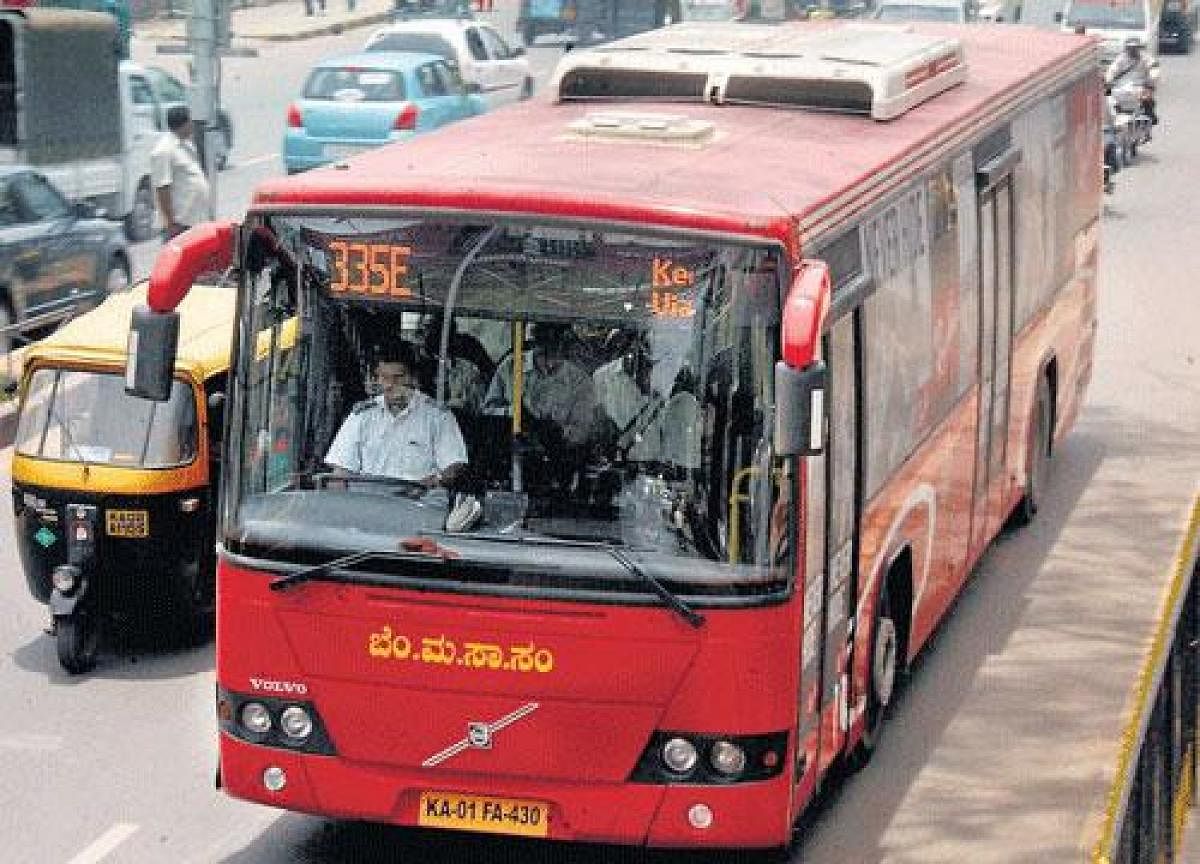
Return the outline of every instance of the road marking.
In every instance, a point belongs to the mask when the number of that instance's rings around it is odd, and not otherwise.
[[[125,840],[138,830],[139,826],[129,823],[116,823],[95,841],[69,861],[68,864],[95,864],[104,858]]]
[[[61,749],[63,745],[63,740],[62,736],[31,733],[22,733],[0,737],[0,751],[32,751],[47,752]]]
[[[239,168],[279,159],[279,153],[275,153],[262,156],[239,160],[235,163],[231,163],[230,168],[238,167]]]

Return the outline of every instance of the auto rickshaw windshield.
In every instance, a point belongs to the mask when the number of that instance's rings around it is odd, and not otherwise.
[[[42,367],[32,373],[20,410],[15,445],[17,454],[34,458],[136,468],[170,468],[190,463],[197,454],[197,418],[192,390],[183,381],[175,380],[168,402],[159,403],[126,394],[122,377],[119,373]]]

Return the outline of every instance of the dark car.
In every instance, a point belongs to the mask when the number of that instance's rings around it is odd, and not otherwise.
[[[41,173],[23,166],[0,166],[0,354],[4,354],[31,331],[39,330],[98,305],[110,293],[128,289],[131,278],[130,261],[121,224],[104,219],[91,205],[70,203]]]
[[[1178,53],[1189,53],[1192,49],[1196,19],[1194,5],[1190,14],[1182,0],[1167,0],[1161,14],[1158,40],[1160,51],[1171,50]]]

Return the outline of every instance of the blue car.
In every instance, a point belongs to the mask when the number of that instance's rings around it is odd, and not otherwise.
[[[312,68],[300,99],[289,106],[283,145],[284,168],[290,174],[324,165],[393,141],[400,141],[484,111],[486,105],[478,95],[466,91],[456,71],[441,57],[434,54],[374,51],[337,57],[323,61]]]

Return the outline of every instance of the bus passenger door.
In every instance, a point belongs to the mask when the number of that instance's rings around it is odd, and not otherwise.
[[[808,458],[807,529],[804,608],[799,746],[805,749],[808,760],[815,759],[821,776],[844,747],[849,705],[849,622],[856,604],[859,503],[861,495],[859,426],[861,365],[858,341],[860,312],[854,311],[835,322],[825,342],[830,373],[828,397],[828,443],[824,454]]]
[[[975,553],[986,543],[1003,517],[999,491],[1004,475],[1009,409],[1010,362],[1013,333],[1013,245],[1012,174],[1007,173],[981,190],[979,198],[980,278],[978,330],[979,357],[978,362],[979,391],[971,531],[971,549]]]

